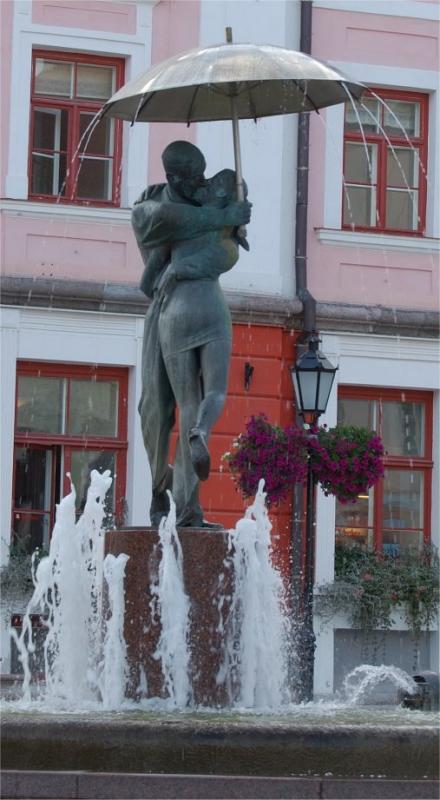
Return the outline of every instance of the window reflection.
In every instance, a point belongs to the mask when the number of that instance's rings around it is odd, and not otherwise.
[[[371,549],[373,542],[373,489],[369,494],[359,495],[356,503],[342,504],[337,501],[336,506],[336,543],[348,546],[360,546],[366,549]]]
[[[382,424],[382,437],[385,449],[392,455],[415,456],[424,456],[424,407],[421,403],[387,401],[383,401],[382,406],[383,419]]]
[[[35,433],[52,433],[56,434],[64,432],[65,380],[59,378],[24,376],[20,376],[18,380],[17,419],[17,430]]]
[[[117,433],[118,385],[117,381],[71,380],[70,395],[69,433],[105,437],[114,437]]]

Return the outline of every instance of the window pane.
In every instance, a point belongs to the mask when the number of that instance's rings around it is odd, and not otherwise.
[[[36,548],[42,548],[46,551],[49,551],[50,524],[50,514],[32,515],[28,513],[18,512],[14,513],[13,526],[13,541],[14,545],[18,545],[29,553],[33,553]]]
[[[336,503],[336,543],[352,546],[356,545],[371,549],[373,542],[373,530],[372,526],[373,518],[373,489],[371,489],[369,495],[360,495],[356,503],[346,504],[341,504],[338,500]]]
[[[384,128],[387,133],[392,136],[405,137],[405,132],[408,137],[420,136],[420,103],[416,102],[399,101],[387,99],[385,104],[389,107],[384,109]]]
[[[384,401],[382,407],[383,420],[382,425],[382,438],[385,449],[390,455],[417,456],[424,456],[424,404],[406,402]]]
[[[355,103],[364,134],[375,133],[379,131],[378,123],[380,120],[379,100],[372,98],[364,98],[361,103]],[[345,130],[360,133],[359,122],[351,102],[347,102],[345,108]]]
[[[90,451],[83,450],[79,451],[72,451],[71,462],[71,471],[72,481],[76,490],[76,509],[79,514],[84,510],[87,497],[87,492],[90,485],[90,474],[92,470],[96,470],[101,473],[106,470],[110,470],[112,477],[115,478],[116,453],[108,451]],[[114,504],[114,479],[112,484],[106,495],[105,508],[107,514],[113,514],[115,509]]]
[[[48,95],[72,97],[73,77],[73,64],[62,61],[50,61],[43,59],[37,58],[35,68],[35,93]]]
[[[368,428],[370,430],[375,430],[375,404],[373,400],[362,399],[340,398],[338,401],[338,425],[350,425]]]
[[[77,88],[76,93],[78,97],[85,98],[107,100],[114,92],[114,88],[115,68],[109,67],[90,65],[83,65],[79,64],[77,68]]]
[[[69,433],[105,437],[113,437],[117,435],[118,389],[118,383],[114,381],[71,380]]]
[[[14,508],[19,509],[49,510],[51,502],[52,466],[52,450],[34,447],[15,447],[15,481]]]
[[[66,110],[56,109],[34,108],[34,115],[33,146],[35,149],[58,150],[67,150],[67,128],[68,114]]]
[[[350,186],[347,186],[344,195],[344,209],[343,222],[347,225],[366,227],[371,227],[376,225],[376,193],[374,188]]]
[[[18,380],[17,415],[17,430],[35,433],[64,433],[64,408],[65,386],[64,379],[32,376],[20,376]]]
[[[66,189],[65,183],[66,173],[66,155],[55,153],[51,155],[39,153],[32,153],[32,169],[31,194],[59,195],[64,196]]]
[[[423,544],[423,535],[422,531],[417,532],[400,530],[402,531],[383,531],[383,552],[388,555],[398,556],[405,549],[421,549]]]
[[[384,493],[383,526],[384,530],[423,529],[423,493],[424,477],[422,472],[413,470],[387,470],[384,479]]]
[[[345,150],[345,164],[344,169],[345,173],[344,177],[347,182],[358,182],[367,184],[376,183],[377,179],[377,145],[367,144],[366,149],[363,143],[347,143]]]
[[[386,191],[386,224],[387,228],[406,230],[417,230],[419,221],[418,216],[418,191],[416,190],[409,192],[406,190],[392,189]]]
[[[387,151],[387,185],[401,187],[417,187],[419,174],[418,165],[417,151],[410,150],[409,148],[395,147],[393,152],[389,147]]]
[[[106,119],[100,122],[93,130],[91,137],[87,140],[90,130],[82,143],[82,148],[81,153],[87,144],[86,154],[113,155],[114,120]],[[80,140],[94,118],[95,115],[83,112],[80,112]]]
[[[112,182],[113,166],[112,161],[105,159],[92,159],[85,157],[80,160],[79,176],[77,186],[77,195],[79,198],[105,200],[111,200],[112,196]]]

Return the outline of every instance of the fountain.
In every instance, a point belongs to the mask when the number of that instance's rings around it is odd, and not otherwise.
[[[315,796],[322,796],[324,779],[333,776],[380,776],[409,779],[433,777],[436,769],[435,715],[403,708],[379,709],[367,704],[381,681],[390,680],[410,707],[417,688],[409,676],[391,667],[359,666],[346,679],[343,699],[295,705],[292,688],[292,634],[282,580],[270,562],[270,525],[265,508],[263,486],[234,532],[176,528],[175,508],[170,496],[170,511],[158,529],[127,529],[103,532],[103,500],[112,480],[109,474],[93,473],[84,514],[76,524],[74,491],[60,503],[49,555],[34,569],[34,593],[25,615],[21,635],[12,633],[24,672],[21,700],[4,704],[4,766],[9,769],[200,773],[318,777]],[[42,610],[47,630],[44,652],[45,683],[33,688],[29,660],[33,647],[30,613]]]
[[[368,704],[379,682],[389,680],[408,697],[413,696],[416,686],[407,674],[389,667],[359,667],[346,678],[345,697],[332,701],[294,705],[288,670],[290,634],[282,581],[270,562],[270,524],[265,507],[263,485],[243,518],[230,533],[200,531],[191,537],[185,529],[176,530],[174,505],[158,531],[105,531],[103,502],[112,477],[93,471],[84,515],[75,523],[75,489],[59,505],[49,553],[34,571],[34,594],[28,606],[20,638],[13,633],[25,674],[20,699],[3,703],[3,764],[8,770],[72,770],[204,774],[318,777],[320,782],[336,777],[385,776],[389,778],[424,779],[435,776],[436,750],[435,714],[399,707],[378,708]],[[32,688],[29,658],[32,648],[30,613],[43,611],[47,630],[44,652],[46,683]],[[209,553],[209,570],[202,560]]]

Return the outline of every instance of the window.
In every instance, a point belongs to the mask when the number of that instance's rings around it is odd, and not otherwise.
[[[33,51],[29,172],[29,198],[42,200],[59,199],[59,202],[118,205],[119,195],[122,123],[118,120],[104,119],[94,128],[92,121],[106,100],[123,84],[123,60],[94,56]]]
[[[347,228],[395,233],[423,234],[425,225],[428,111],[428,96],[421,94],[378,90],[368,94],[358,103],[347,103],[345,109],[344,161],[343,226]]]
[[[96,469],[101,472],[109,468],[114,480],[106,498],[106,511],[110,522],[123,520],[124,505],[127,441],[127,371],[123,369],[21,362],[18,367],[16,403],[14,475],[12,522],[13,540],[22,544],[31,552],[38,546],[47,549],[54,520],[55,505],[70,491],[69,473],[76,490],[76,506],[78,515],[84,508],[91,469]]]
[[[432,396],[429,392],[370,389],[362,389],[351,387],[340,387],[338,403],[338,424],[361,426],[376,430],[382,438],[386,453],[384,478],[367,494],[360,496],[356,504],[343,505],[337,502],[336,509],[336,542],[348,545],[358,544],[369,549],[373,548],[391,554],[399,554],[402,548],[419,547],[430,540],[431,481],[432,473]]]

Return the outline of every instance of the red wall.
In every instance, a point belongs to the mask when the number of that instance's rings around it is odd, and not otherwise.
[[[230,449],[233,439],[244,430],[246,421],[252,414],[265,413],[272,422],[284,425],[291,424],[294,418],[293,391],[289,368],[295,360],[295,332],[274,326],[247,324],[234,324],[233,346],[227,403],[210,439],[212,470],[209,480],[202,485],[201,500],[207,519],[224,524],[226,528],[233,528],[247,504],[237,491],[227,467],[221,468],[221,455]],[[289,561],[290,521],[290,504],[286,504],[270,514],[274,526],[273,531],[277,562],[287,575]],[[250,362],[254,368],[251,384],[247,391],[244,385],[244,368],[246,362]]]

